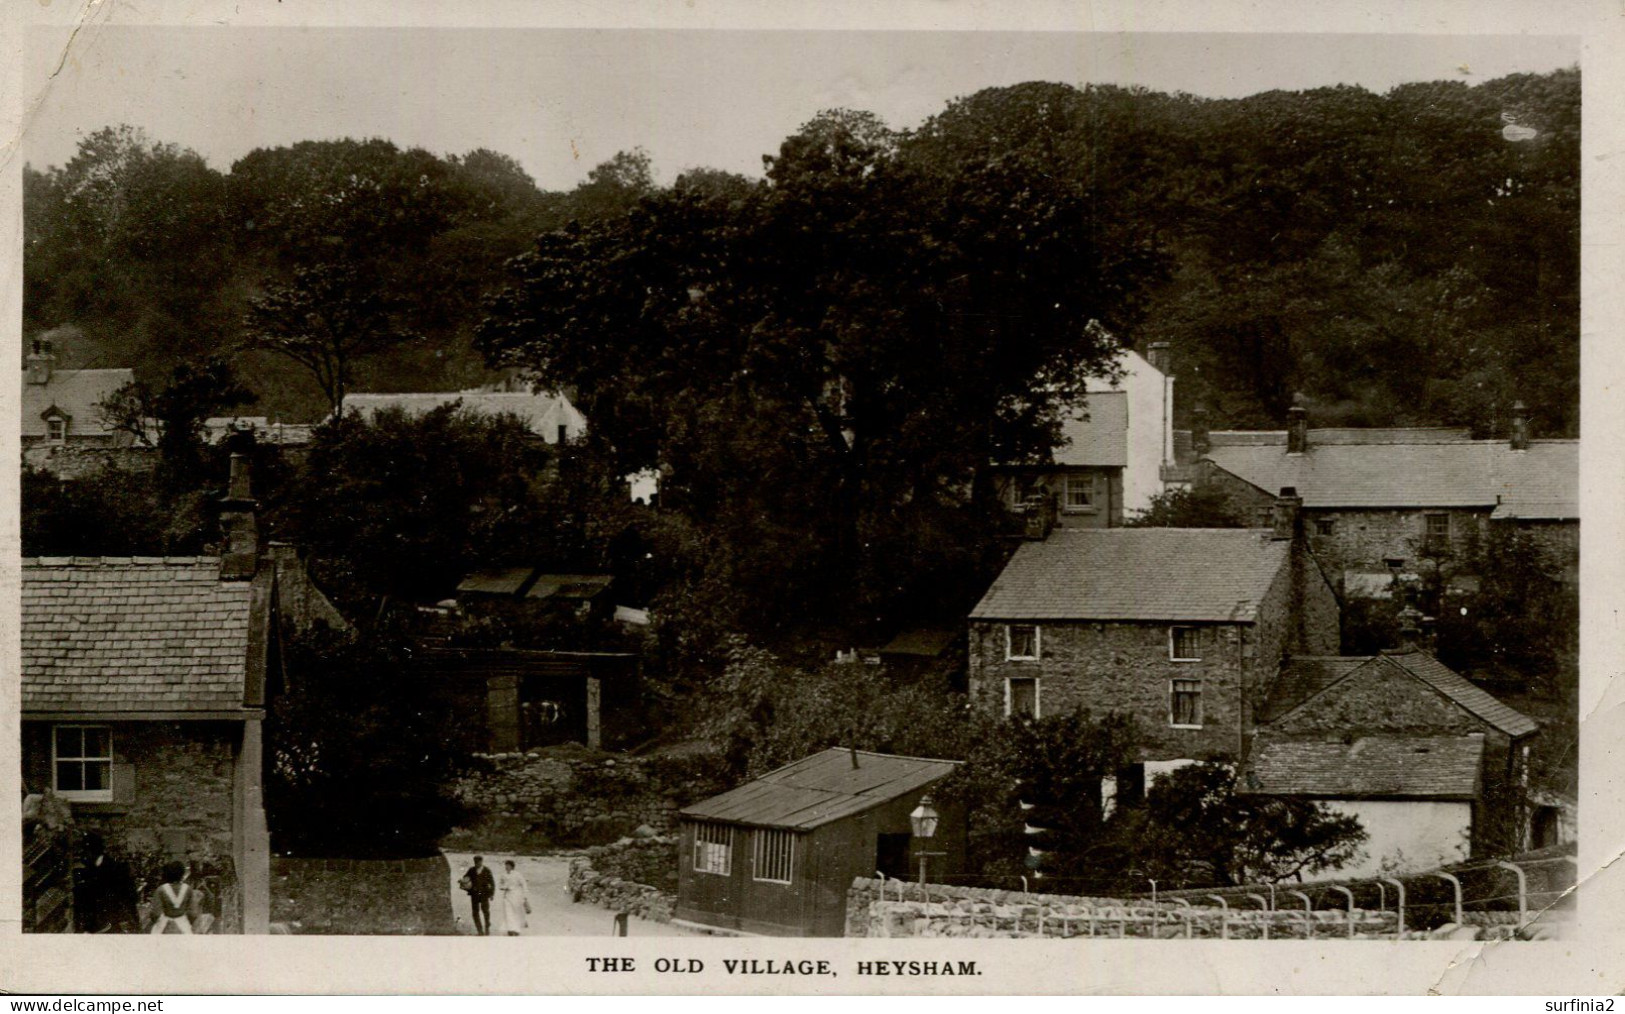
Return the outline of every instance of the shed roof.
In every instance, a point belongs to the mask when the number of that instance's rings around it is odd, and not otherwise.
[[[836,748],[806,757],[721,794],[680,810],[681,817],[807,831],[867,810],[923,788],[951,773],[959,761],[909,757]]]
[[[470,575],[457,585],[458,593],[476,593],[500,595],[517,595],[535,572],[535,567],[510,567],[479,571]]]
[[[613,584],[613,576],[600,574],[540,574],[524,597],[532,599],[593,599]]]
[[[902,631],[878,651],[882,655],[936,658],[953,646],[959,637],[958,631],[930,628],[922,628]]]
[[[1251,622],[1271,583],[1289,560],[1289,541],[1273,539],[1269,530],[1243,529],[1118,528],[1114,529],[1060,529],[1043,541],[1023,543],[970,615],[972,620],[1113,620]]]
[[[1334,657],[1318,657],[1294,656],[1282,660],[1278,676],[1257,716],[1259,722],[1269,722],[1286,714],[1372,660],[1372,656]]]
[[[24,712],[98,713],[213,712],[240,710],[245,707],[252,632],[253,582],[221,579],[218,557],[165,558],[24,558],[21,588],[22,654],[22,696]]]
[[[45,384],[23,383],[22,388],[22,437],[44,437],[48,434],[44,413],[53,406],[72,419],[71,436],[104,436],[112,432],[101,418],[100,403],[122,386],[135,380],[133,370],[126,368],[103,369],[55,370]]]
[[[1341,799],[1398,798],[1470,800],[1477,797],[1484,742],[1483,736],[1364,736],[1347,743],[1340,740],[1275,738],[1262,733],[1256,741],[1237,790],[1244,793]]]
[[[1295,487],[1306,508],[1499,507],[1495,516],[1552,519],[1578,519],[1578,440],[1532,440],[1526,450],[1514,451],[1506,441],[1447,440],[1424,443],[1316,443],[1311,436],[1307,452],[1289,455],[1283,443],[1214,445],[1206,456],[1220,467],[1273,496],[1283,487]]]

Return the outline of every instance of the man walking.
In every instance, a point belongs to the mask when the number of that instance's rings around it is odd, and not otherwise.
[[[495,880],[491,870],[483,865],[483,857],[476,855],[473,859],[473,865],[464,873],[459,882],[459,887],[469,895],[476,935],[490,935],[490,904],[496,889]]]

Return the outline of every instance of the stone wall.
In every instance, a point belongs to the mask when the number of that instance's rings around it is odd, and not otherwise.
[[[294,934],[451,935],[455,933],[449,866],[444,855],[404,860],[373,860],[273,857],[271,865],[272,923]]]
[[[479,770],[470,771],[457,780],[454,790],[458,799],[478,813],[532,821],[538,831],[556,844],[595,845],[613,841],[643,826],[660,833],[675,828],[678,809],[720,791],[723,787],[702,774],[703,763],[686,763],[669,759],[603,755],[555,749],[519,753],[488,755],[478,758]]]
[[[104,468],[129,472],[151,472],[156,466],[159,456],[154,449],[141,446],[119,447],[91,444],[54,445],[45,443],[35,443],[23,447],[24,465],[49,472],[63,480],[79,480],[98,473]]]
[[[671,922],[677,904],[676,877],[678,838],[670,836],[627,838],[610,845],[595,847],[572,859],[568,879],[573,900],[659,922]],[[641,882],[633,877],[669,881],[672,886],[668,889]],[[652,868],[664,868],[667,875],[649,876]]]
[[[975,623],[970,630],[969,691],[975,704],[996,714],[1004,714],[1007,677],[1038,677],[1041,715],[1063,714],[1081,706],[1098,715],[1113,711],[1133,714],[1140,726],[1142,759],[1151,760],[1233,755],[1239,750],[1242,725],[1241,703],[1243,671],[1241,624],[1202,624],[1200,661],[1170,662],[1169,623],[1084,623],[1041,624],[1039,661],[1005,661],[1005,623]],[[1202,728],[1174,728],[1170,723],[1171,679],[1201,679]]]

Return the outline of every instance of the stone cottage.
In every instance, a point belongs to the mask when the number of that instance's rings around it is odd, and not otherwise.
[[[133,435],[112,429],[103,418],[100,403],[135,378],[131,369],[60,369],[50,338],[35,339],[25,360],[22,391],[21,436],[25,463],[57,472],[83,467],[76,459],[85,452],[104,456],[114,448],[127,447],[134,441]]]
[[[1516,405],[1510,440],[1473,440],[1460,430],[1310,430],[1304,408],[1292,407],[1286,431],[1193,433],[1200,460],[1193,470],[1198,481],[1225,492],[1235,510],[1246,518],[1268,513],[1275,490],[1292,485],[1304,499],[1305,532],[1311,548],[1342,595],[1350,598],[1387,597],[1396,578],[1465,561],[1493,530],[1518,530],[1534,536],[1572,581],[1578,564],[1578,440],[1530,440],[1527,414]]]
[[[1139,722],[1142,762],[1243,756],[1254,713],[1265,701],[1285,656],[1330,651],[1339,641],[1339,606],[1329,583],[1300,543],[1296,498],[1288,494],[1279,501],[1274,527],[1267,529],[1160,529],[1059,530],[1044,541],[1024,543],[970,615],[968,688],[974,702],[999,714],[1042,716],[1084,707],[1095,714],[1128,713]]]

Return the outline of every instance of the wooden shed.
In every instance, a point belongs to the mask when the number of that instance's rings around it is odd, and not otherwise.
[[[917,876],[918,860],[911,844],[910,813],[933,785],[952,772],[959,762],[832,748],[768,773],[762,777],[682,810],[678,922],[743,934],[791,936],[843,936],[848,892],[855,878],[882,872],[899,879]],[[930,844],[929,875],[954,874],[964,869],[965,827],[962,810],[937,800],[941,821]]]

